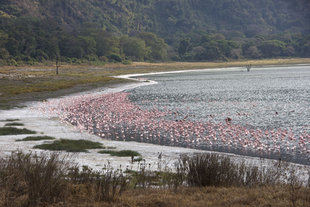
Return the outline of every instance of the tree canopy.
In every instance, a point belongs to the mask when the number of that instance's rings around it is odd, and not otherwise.
[[[0,6],[0,64],[14,64],[21,61],[30,63],[36,61],[54,60],[58,57],[66,61],[86,60],[91,61],[163,61],[167,60],[208,61],[247,58],[255,59],[260,58],[291,57],[310,57],[310,2],[306,0],[157,0],[108,0],[104,1],[96,0],[89,1],[85,0],[2,0]]]

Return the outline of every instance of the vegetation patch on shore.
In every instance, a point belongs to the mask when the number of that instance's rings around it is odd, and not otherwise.
[[[129,150],[113,151],[115,150],[102,150],[97,153],[106,154],[110,154],[112,156],[125,157],[140,156],[141,156],[141,154],[135,151]]]
[[[102,144],[98,142],[94,142],[87,140],[75,140],[63,139],[59,139],[61,140],[57,140],[50,144],[46,144],[38,145],[34,146],[35,149],[39,149],[55,151],[59,151],[76,152],[87,152],[88,149],[103,149],[103,148]]]
[[[48,140],[52,140],[56,139],[54,137],[46,136],[29,136],[23,139],[17,140],[15,141],[35,141]]]
[[[18,119],[4,119],[6,120],[1,120],[1,122],[8,122],[21,121]]]
[[[1,127],[0,130],[0,135],[12,135],[27,134],[36,134],[36,132],[31,130],[29,130],[25,128],[21,129],[13,127]]]
[[[24,124],[22,123],[17,122],[13,122],[11,123],[7,123],[6,122],[5,127],[14,126],[24,126]]]

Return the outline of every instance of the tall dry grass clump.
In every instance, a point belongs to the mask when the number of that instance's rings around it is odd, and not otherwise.
[[[297,173],[292,169],[291,170],[289,164],[282,161],[275,161],[268,166],[257,166],[247,165],[244,161],[238,162],[234,162],[228,157],[210,153],[205,153],[201,154],[196,154],[193,156],[182,156],[180,161],[183,173],[185,176],[187,184],[191,186],[220,186],[224,187],[237,186],[245,186],[252,187],[266,185],[284,185],[301,186],[306,181],[301,181],[298,177]]]
[[[68,166],[64,160],[60,158],[59,154],[54,153],[49,155],[45,154],[39,156],[35,154],[24,154],[20,152],[10,154],[12,155],[6,159],[0,159],[0,184],[2,205],[10,207],[25,206],[34,206],[57,202],[64,201],[66,196],[66,188],[67,184],[65,180],[66,172]]]
[[[119,170],[106,169],[105,171],[95,171],[85,166],[81,171],[78,166],[69,165],[69,156],[62,156],[58,153],[44,154],[26,154],[19,152],[15,152],[8,157],[0,160],[0,206],[11,207],[26,207],[45,206],[53,204],[60,204],[65,205],[67,202],[79,204],[82,202],[89,202],[112,201],[119,197],[127,187],[128,182],[128,178]]]
[[[93,202],[94,201],[98,202],[102,201],[106,201],[110,202],[115,200],[127,189],[128,185],[128,177],[120,170],[113,170],[112,168],[108,168],[102,171],[95,171],[90,168],[84,165],[82,171],[77,167],[73,167],[68,171],[68,175],[67,177],[70,182],[73,191],[71,191],[72,195],[79,197],[79,193],[86,194],[85,200],[89,199]]]

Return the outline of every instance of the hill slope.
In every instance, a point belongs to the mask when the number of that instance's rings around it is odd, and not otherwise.
[[[201,41],[202,35],[221,33],[222,37],[217,36],[214,40],[223,39],[231,40],[243,43],[259,36],[269,40],[277,39],[291,46],[287,53],[294,56],[308,56],[307,49],[294,48],[294,45],[307,45],[309,40],[303,36],[310,34],[310,2],[305,0],[180,0],[61,0],[1,0],[0,9],[0,48],[6,48],[8,55],[20,56],[4,45],[11,36],[10,30],[17,29],[15,25],[24,25],[25,22],[35,28],[39,27],[47,35],[53,33],[57,37],[59,33],[74,34],[82,33],[87,24],[88,34],[95,30],[99,30],[118,35],[138,36],[142,32],[151,32],[164,39],[172,47],[171,51],[177,54],[177,59],[200,60],[231,58],[226,54],[218,55],[214,58],[207,58],[199,53],[199,59],[196,54],[199,47],[194,52],[192,48],[202,45]],[[184,39],[190,46],[180,53]],[[279,42],[273,43],[280,47],[288,47]],[[266,57],[263,55],[252,55],[252,57]],[[263,53],[258,47],[258,52],[252,51],[252,53]],[[122,57],[121,51],[114,50],[113,53],[119,53]],[[70,55],[79,58],[85,55]],[[233,46],[236,50],[242,46]],[[241,53],[234,56],[245,56]],[[291,44],[291,39],[297,40]],[[252,46],[252,42],[246,49]],[[22,29],[27,31],[27,27]],[[47,54],[48,58],[52,55]],[[89,29],[91,24],[91,32]],[[67,56],[64,52],[63,56]]]
[[[310,33],[310,2],[306,0],[262,0],[258,1],[252,0],[106,0],[104,1],[96,0],[3,0],[1,10],[9,15],[24,16],[32,16],[40,18],[52,18],[57,22],[68,27],[75,27],[87,22],[93,22],[105,28],[109,31],[120,32],[124,34],[128,34],[133,32],[148,31],[164,36],[168,35],[172,35],[177,32],[186,33],[193,31],[210,31],[214,32],[241,31],[248,37],[258,34],[268,34],[280,32],[291,32]]]

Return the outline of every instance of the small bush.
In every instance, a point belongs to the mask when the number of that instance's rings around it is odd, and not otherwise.
[[[46,136],[30,136],[23,139],[19,140],[16,141],[34,141],[47,140],[51,140],[55,139],[54,137]]]
[[[108,58],[105,56],[101,56],[100,55],[99,60],[103,62],[108,62]]]
[[[26,128],[20,129],[12,127],[1,127],[0,130],[0,135],[11,135],[26,134],[36,134],[36,132],[31,130],[25,129]]]
[[[112,62],[122,62],[122,59],[120,55],[116,54],[112,54],[109,56],[109,60]]]
[[[132,64],[132,61],[131,60],[125,60],[122,62],[124,65],[128,65]]]
[[[101,149],[103,148],[102,144],[98,142],[94,142],[87,140],[77,140],[59,139],[61,140],[57,140],[50,144],[46,144],[38,145],[34,146],[34,148],[39,149],[49,150],[56,151],[78,152],[87,152],[87,149]]]
[[[108,149],[116,149],[116,147],[105,147]]]
[[[129,150],[114,151],[112,150],[102,150],[97,153],[106,154],[110,154],[112,156],[125,157],[140,156],[141,156],[141,154],[135,151]]]
[[[140,155],[139,157],[134,159],[133,161],[135,162],[139,162],[143,161],[143,159]]]

